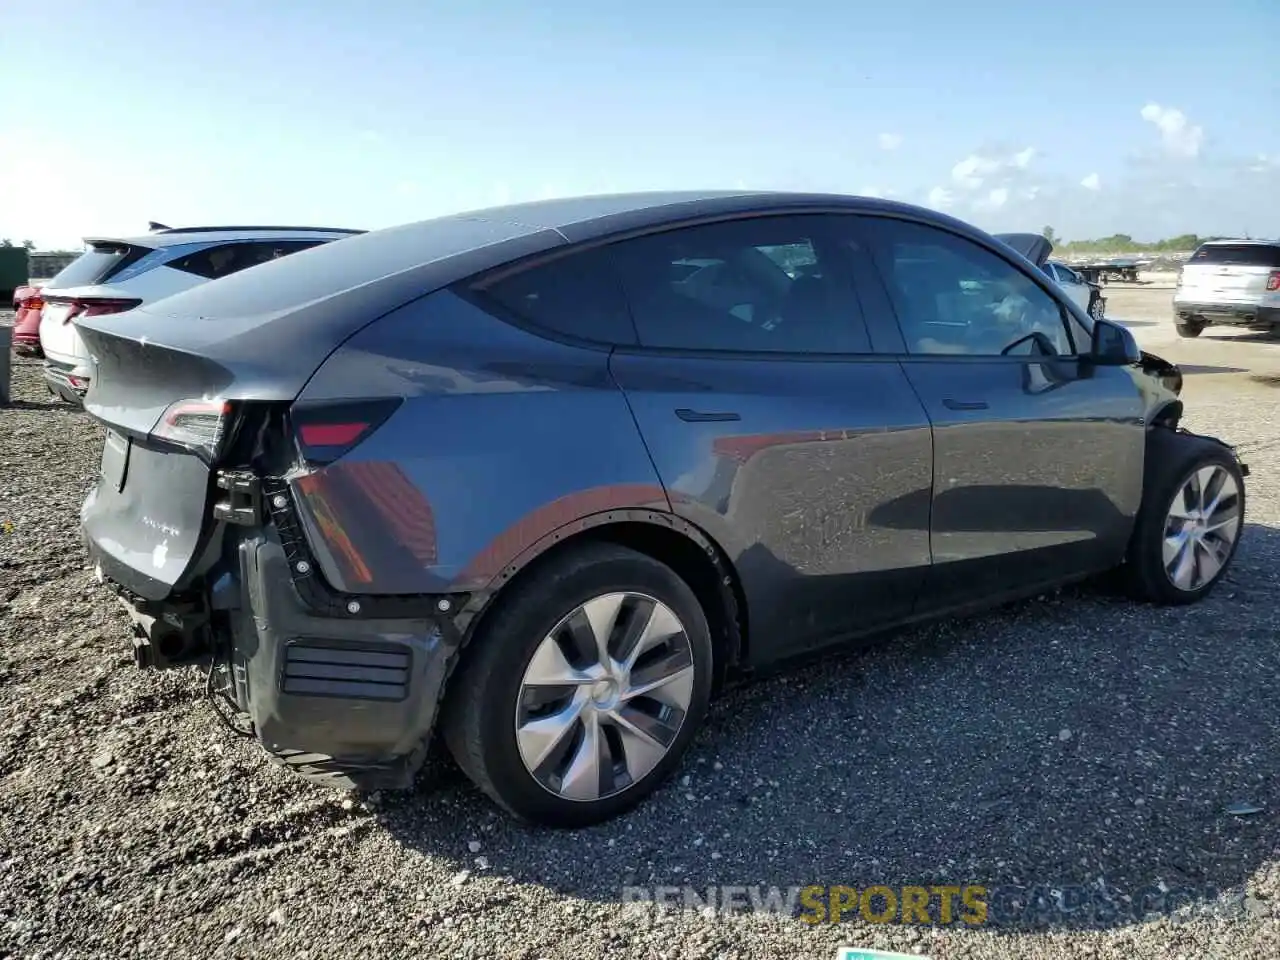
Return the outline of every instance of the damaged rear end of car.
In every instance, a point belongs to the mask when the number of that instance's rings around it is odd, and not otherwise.
[[[410,776],[432,725],[436,696],[460,634],[453,616],[461,596],[386,599],[338,595],[325,586],[295,511],[295,488],[312,470],[298,444],[305,427],[285,400],[225,399],[200,385],[217,383],[218,370],[208,361],[129,341],[112,344],[91,333],[102,383],[91,390],[90,411],[107,426],[99,480],[82,508],[82,527],[97,575],[116,590],[133,623],[135,663],[147,669],[204,663],[209,669],[207,688],[225,720],[258,737],[269,751],[304,768],[303,772],[357,786],[394,786]],[[351,444],[372,427],[365,409],[352,416],[337,410],[326,429]],[[153,402],[138,403],[147,389],[124,374],[128,370],[148,371]],[[127,386],[131,404],[113,402],[112,393]]]
[[[425,755],[443,683],[462,639],[468,595],[364,595],[337,591],[325,580],[316,551],[339,550],[350,533],[298,505],[316,474],[373,435],[403,401],[397,396],[299,403],[299,394],[330,354],[359,329],[438,286],[474,260],[447,248],[435,262],[418,247],[398,262],[373,240],[355,238],[372,246],[369,263],[319,248],[265,266],[275,277],[232,276],[127,313],[77,322],[95,367],[84,409],[106,428],[99,478],[81,509],[81,530],[96,577],[118,595],[133,623],[135,662],[146,669],[198,665],[208,668],[207,689],[223,719],[297,772],[341,787],[407,787]],[[479,225],[458,242],[474,248]]]

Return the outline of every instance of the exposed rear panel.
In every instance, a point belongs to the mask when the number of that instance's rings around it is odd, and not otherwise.
[[[585,516],[625,507],[667,509],[667,501],[624,399],[607,371],[608,352],[556,343],[512,327],[444,290],[392,313],[352,338],[325,363],[298,399],[301,404],[356,397],[403,396],[406,400],[378,430],[340,460],[292,479],[309,540],[327,579],[340,590],[370,594],[429,593],[480,588],[541,536]]]

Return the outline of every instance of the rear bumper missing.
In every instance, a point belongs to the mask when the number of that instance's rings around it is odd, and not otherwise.
[[[174,631],[206,634],[208,643],[193,645],[212,653],[222,692],[250,719],[254,735],[271,755],[303,776],[330,785],[364,790],[409,787],[426,757],[445,684],[461,643],[458,628],[448,616],[340,617],[321,615],[299,595],[284,548],[275,538],[256,533],[238,545],[238,576],[222,576],[197,609],[175,601],[149,602],[121,593],[135,625],[135,656],[140,666],[162,666],[191,661],[160,656]],[[91,559],[97,564],[99,556],[90,542]]]
[[[342,619],[316,615],[296,591],[284,550],[276,541],[259,538],[240,544],[240,563],[245,605],[233,619],[232,681],[238,706],[249,716],[259,740],[267,750],[315,780],[362,789],[408,787],[426,755],[445,683],[459,646],[459,634],[448,618]]]

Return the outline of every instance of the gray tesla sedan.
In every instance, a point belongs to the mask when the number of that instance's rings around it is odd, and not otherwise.
[[[1226,444],[1179,429],[1181,376],[1175,366],[1140,351],[1126,328],[1085,314],[1039,269],[1051,247],[1034,235],[990,236],[960,221],[909,205],[844,196],[728,192],[587,197],[504,207],[371,232],[295,254],[121,314],[77,321],[97,367],[85,407],[107,427],[100,479],[81,510],[91,561],[131,611],[140,666],[204,663],[221,714],[305,776],[358,788],[409,785],[438,733],[465,772],[497,803],[524,820],[568,826],[599,822],[638,803],[675,768],[726,677],[912,621],[975,610],[1110,570],[1146,602],[1185,604],[1206,596],[1230,564],[1243,527],[1245,468]]]

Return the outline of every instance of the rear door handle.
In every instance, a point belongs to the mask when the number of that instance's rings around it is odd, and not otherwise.
[[[957,411],[983,410],[988,409],[988,403],[984,401],[965,401],[948,398],[943,400],[943,405],[949,409]]]
[[[686,422],[725,422],[738,421],[742,418],[738,413],[730,411],[719,412],[699,411],[686,408],[677,408],[675,412],[676,416]]]

